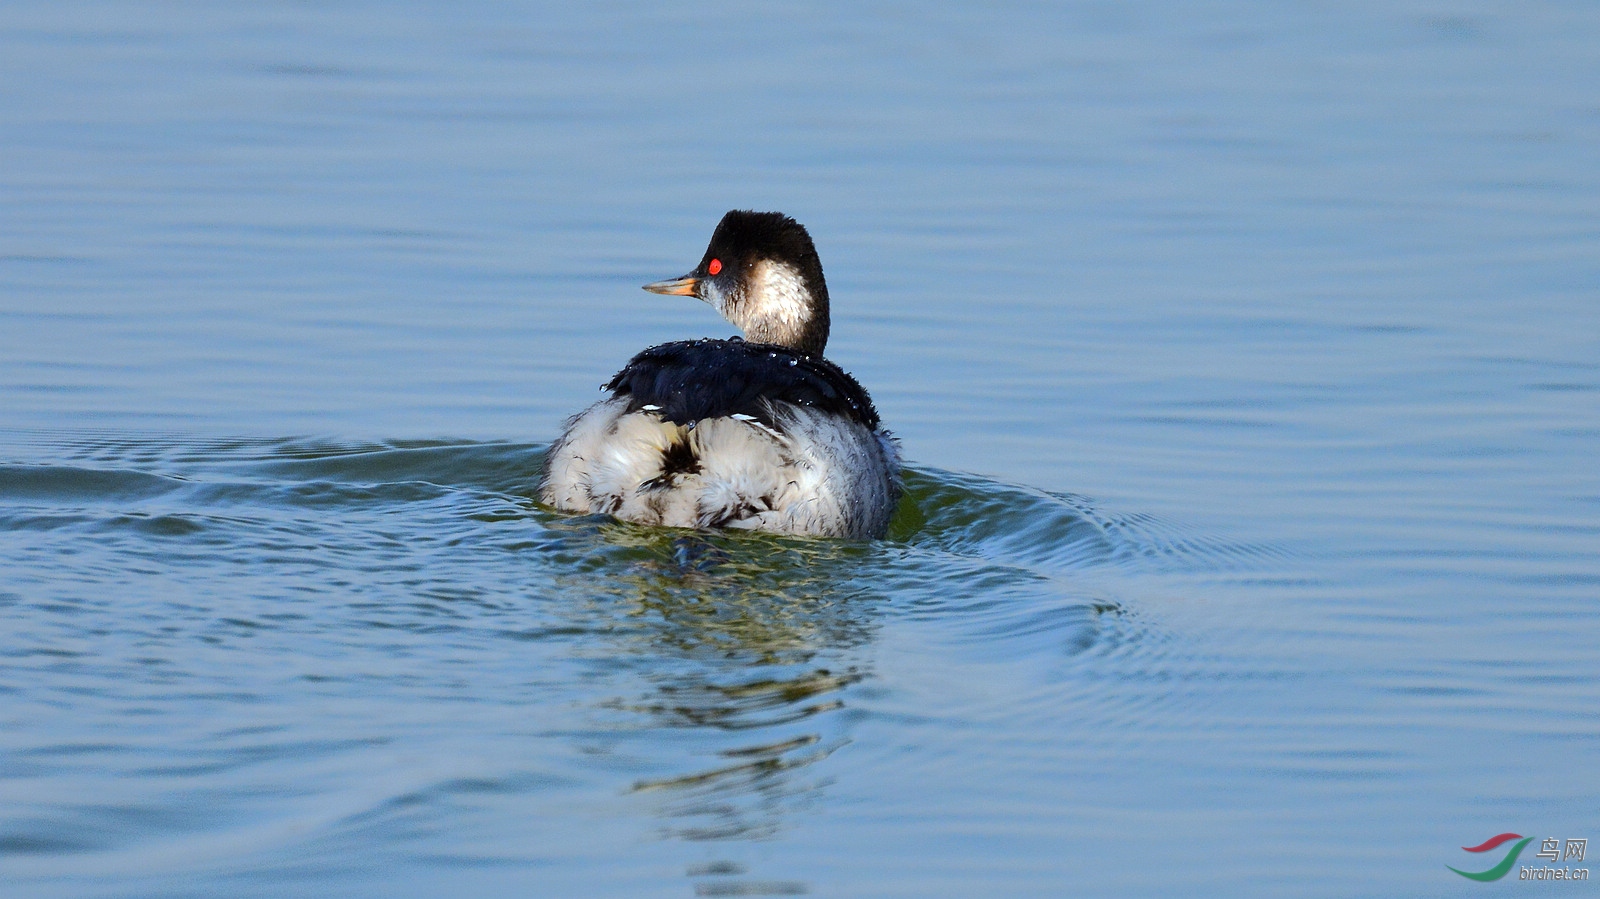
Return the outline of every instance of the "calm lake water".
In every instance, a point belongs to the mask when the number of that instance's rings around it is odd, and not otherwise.
[[[10,3],[0,19],[0,893],[31,896],[1464,895],[1501,852],[1463,853],[1494,834],[1600,839],[1600,9],[1591,4],[1201,4],[702,6],[688,9],[391,3]],[[832,357],[867,385],[910,461],[910,490],[887,540],[869,543],[685,534],[549,513],[532,500],[544,447],[634,351],[664,340],[732,333],[707,306],[637,289],[693,267],[718,217],[730,207],[785,210],[813,230],[835,299]]]

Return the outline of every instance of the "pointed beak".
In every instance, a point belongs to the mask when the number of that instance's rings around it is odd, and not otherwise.
[[[642,286],[644,290],[659,294],[687,296],[697,296],[697,290],[699,279],[691,274],[679,278],[650,283]]]

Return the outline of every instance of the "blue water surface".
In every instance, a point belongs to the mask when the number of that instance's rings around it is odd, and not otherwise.
[[[13,2],[0,11],[0,893],[34,896],[1460,895],[1499,855],[1462,852],[1494,835],[1600,838],[1600,8],[1582,3],[714,5]],[[721,212],[734,207],[788,211],[816,236],[834,302],[830,356],[865,383],[909,460],[908,493],[887,540],[863,543],[661,531],[540,509],[533,489],[546,445],[631,353],[655,342],[732,332],[707,306],[637,290],[692,268]]]

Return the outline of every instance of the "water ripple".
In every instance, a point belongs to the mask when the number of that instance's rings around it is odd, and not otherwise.
[[[301,438],[250,440],[96,433],[11,446],[17,462],[0,469],[0,548],[34,574],[71,557],[71,571],[12,578],[7,609],[15,624],[0,662],[14,708],[54,727],[13,729],[0,743],[0,760],[14,780],[91,790],[128,785],[96,806],[43,798],[0,817],[0,852],[32,859],[36,871],[93,858],[95,870],[133,870],[142,858],[188,858],[211,844],[248,859],[251,834],[319,856],[376,832],[422,844],[463,809],[609,778],[616,798],[646,810],[660,838],[701,843],[770,838],[830,793],[838,760],[867,723],[941,721],[954,733],[994,717],[992,698],[952,691],[917,712],[885,700],[877,660],[886,631],[922,634],[923,645],[978,664],[1027,660],[1078,679],[1077,715],[1136,735],[1151,718],[1195,716],[1192,691],[1167,685],[1201,676],[1151,608],[1110,588],[1106,573],[1239,570],[1274,554],[1188,533],[1145,515],[1108,512],[1087,496],[1046,494],[967,475],[914,466],[889,540],[868,543],[646,528],[598,516],[557,516],[532,499],[542,446],[448,441],[350,443]],[[567,763],[535,772],[501,758],[480,771],[440,776],[422,769],[348,788],[314,787],[328,772],[361,770],[405,742],[435,740],[463,725]],[[102,731],[126,715],[189,734],[183,751]],[[799,890],[802,883],[702,876],[695,889],[714,895]],[[1062,701],[1053,689],[1018,684],[1009,702],[1011,716],[1046,715]]]

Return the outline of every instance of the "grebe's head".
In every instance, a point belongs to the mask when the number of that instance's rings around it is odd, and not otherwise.
[[[782,213],[733,210],[723,216],[698,267],[684,277],[645,285],[643,289],[662,294],[694,296],[706,301],[754,342],[778,344],[808,355],[823,355],[829,332],[828,294],[818,254],[805,227]]]

